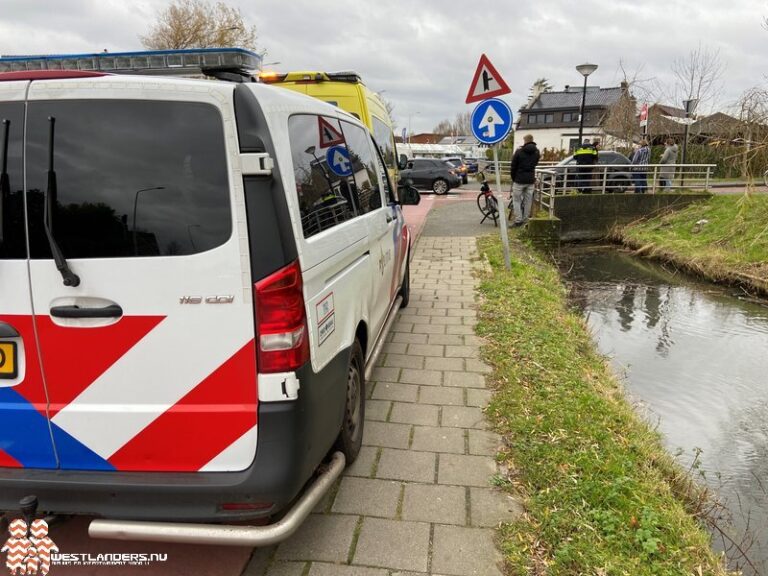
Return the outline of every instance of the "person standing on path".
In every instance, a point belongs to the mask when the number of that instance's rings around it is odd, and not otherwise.
[[[592,145],[588,139],[583,141],[582,145],[574,151],[573,156],[577,165],[577,187],[581,193],[590,193],[593,170],[592,166],[598,164],[598,152],[596,146]]]
[[[640,144],[640,148],[633,154],[631,163],[635,166],[632,175],[635,187],[635,193],[645,193],[647,189],[647,165],[649,164],[650,152],[647,141],[643,139]]]
[[[514,226],[520,226],[526,223],[530,217],[533,197],[535,178],[535,169],[539,161],[540,153],[530,134],[523,137],[524,144],[514,153],[511,163],[512,191],[512,197],[515,217]]]
[[[665,141],[666,147],[664,152],[661,157],[659,163],[663,165],[672,165],[676,164],[678,155],[678,147],[670,137]],[[665,190],[670,190],[674,176],[675,170],[674,166],[666,166],[661,169],[659,176],[661,187]]]

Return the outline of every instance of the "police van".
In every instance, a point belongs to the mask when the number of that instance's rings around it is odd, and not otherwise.
[[[18,511],[19,503],[49,514],[93,514],[89,532],[95,537],[245,545],[268,545],[290,536],[360,449],[364,425],[365,385],[398,309],[408,303],[410,238],[400,206],[419,197],[398,199],[378,146],[362,122],[346,111],[306,96],[249,80],[260,64],[258,55],[238,48],[0,58],[0,509]],[[265,526],[229,526],[220,522],[271,517]],[[184,78],[168,74],[198,70],[219,80]]]

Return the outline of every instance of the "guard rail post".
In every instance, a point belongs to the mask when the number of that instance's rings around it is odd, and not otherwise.
[[[651,192],[653,194],[655,194],[657,190],[658,174],[658,165],[653,165],[653,178]]]
[[[606,194],[607,176],[607,171],[608,173],[607,167],[603,167],[602,170],[602,179],[601,194]]]

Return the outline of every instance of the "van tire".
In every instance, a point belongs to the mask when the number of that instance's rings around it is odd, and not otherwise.
[[[406,257],[406,266],[403,280],[401,286],[400,291],[400,295],[402,298],[400,308],[405,308],[408,306],[410,297],[410,250],[409,250]]]
[[[335,448],[343,453],[346,459],[346,465],[350,466],[356,459],[361,449],[364,427],[365,405],[365,364],[362,349],[357,338],[352,346],[346,378],[344,414],[340,432],[335,444]]]
[[[437,195],[442,195],[447,194],[450,188],[447,181],[442,178],[438,178],[432,183],[432,188],[433,192]]]

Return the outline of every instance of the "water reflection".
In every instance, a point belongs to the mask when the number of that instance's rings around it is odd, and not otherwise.
[[[732,296],[733,289],[721,288],[693,280],[611,248],[592,248],[569,250],[568,278],[573,284],[573,300],[585,313],[598,346],[614,363],[620,373],[625,374],[628,393],[648,408],[663,434],[671,452],[680,451],[681,465],[691,466],[700,450],[700,469],[706,480],[726,500],[733,517],[735,533],[742,534],[748,529],[757,537],[750,555],[761,566],[761,573],[768,574],[768,389],[765,378],[768,373],[768,309],[760,303],[741,300]]]

